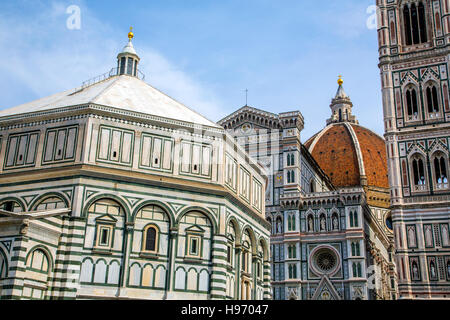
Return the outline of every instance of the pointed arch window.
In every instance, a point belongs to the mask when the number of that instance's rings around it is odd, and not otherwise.
[[[351,244],[352,256],[360,256],[360,247],[359,242],[352,242]]]
[[[358,263],[353,263],[352,267],[353,271],[353,277],[362,277],[362,267],[360,262],[356,262]]]
[[[294,231],[296,227],[296,221],[295,214],[290,214],[288,217],[288,231]]]
[[[358,212],[356,211],[351,211],[350,214],[350,227],[354,228],[359,226],[358,216]]]
[[[289,245],[288,248],[288,258],[291,259],[295,259],[296,257],[296,246],[294,245]]]
[[[439,112],[439,102],[437,89],[435,85],[432,85],[426,88],[426,97],[428,109],[428,113],[430,114]]]
[[[418,159],[414,159],[412,162],[413,169],[413,173],[414,181],[415,185],[424,185],[426,184],[425,175],[424,163],[422,159],[420,158]]]
[[[296,279],[297,277],[297,268],[295,264],[290,264],[288,267],[289,279]]]
[[[433,162],[434,172],[434,180],[436,187],[436,189],[440,190],[441,189],[448,189],[448,175],[447,160],[445,156],[441,153],[437,153],[434,158]]]
[[[406,45],[411,45],[412,43],[411,28],[410,11],[408,5],[405,5],[403,11],[404,23],[405,37],[405,41]]]
[[[425,7],[422,1],[417,2],[419,3],[406,4],[403,8],[403,23],[405,35],[405,44],[408,45],[424,43],[428,41],[426,19]]]
[[[406,90],[406,91],[407,113],[409,117],[409,120],[417,120],[419,112],[418,111],[418,106],[417,93],[415,89],[416,88],[410,88]]]
[[[314,193],[315,192],[315,188],[314,181],[313,178],[310,182],[310,193]]]

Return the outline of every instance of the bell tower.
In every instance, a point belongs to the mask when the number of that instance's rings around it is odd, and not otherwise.
[[[450,241],[449,237],[450,217],[449,161],[450,133],[449,81],[448,76],[450,52],[450,0],[376,0],[378,17],[379,64],[381,79],[386,146],[387,148],[392,217],[395,236],[395,261],[397,266],[399,298],[413,299],[426,298],[450,299]]]

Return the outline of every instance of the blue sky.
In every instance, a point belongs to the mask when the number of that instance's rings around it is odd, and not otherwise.
[[[140,68],[146,75],[147,82],[201,113],[214,122],[245,105],[245,89],[249,89],[248,104],[274,113],[301,110],[305,119],[305,129],[302,135],[302,142],[324,127],[326,119],[330,116],[329,104],[337,89],[337,75],[342,74],[345,80],[344,87],[354,103],[354,112],[361,124],[383,135],[382,107],[376,30],[367,28],[366,23],[370,16],[366,9],[374,4],[375,0],[329,0],[325,1],[287,0],[138,0],[119,1],[111,0],[57,1],[17,0],[0,2],[0,88],[0,109],[8,108],[55,93],[80,86],[83,81],[107,72],[116,65],[116,56],[126,44],[129,27],[133,25],[135,34],[134,45],[141,58]],[[69,30],[65,24],[69,16],[65,11],[72,4],[81,8],[81,30]]]

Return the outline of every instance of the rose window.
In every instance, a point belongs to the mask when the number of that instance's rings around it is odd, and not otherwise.
[[[323,249],[316,253],[316,265],[318,269],[324,272],[329,272],[335,268],[337,263],[337,259],[336,256],[331,250],[327,249]]]

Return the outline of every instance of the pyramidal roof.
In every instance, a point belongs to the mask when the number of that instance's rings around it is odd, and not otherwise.
[[[219,126],[196,112],[159,91],[140,79],[127,75],[118,75],[78,91],[76,89],[70,90],[47,97],[12,108],[0,111],[0,120],[4,117],[15,116],[19,115],[83,105],[97,105],[111,107],[124,110],[187,122],[220,128]]]
[[[20,118],[20,116],[49,111],[55,111],[62,112],[75,106],[97,106],[106,107],[168,119],[174,120],[223,129],[221,127],[188,107],[173,99],[151,86],[139,78],[137,66],[139,59],[131,41],[134,36],[130,30],[128,44],[118,56],[118,63],[120,66],[114,74],[116,74],[106,79],[80,89],[74,89],[63,92],[15,107],[0,111],[0,121]]]

